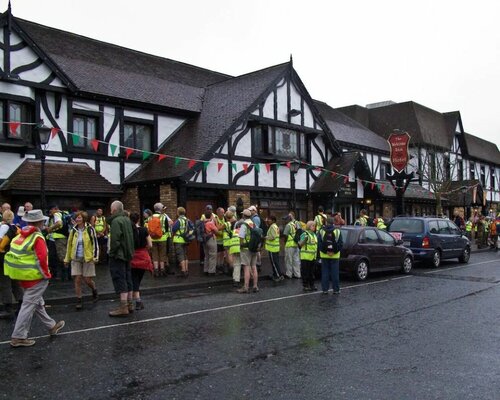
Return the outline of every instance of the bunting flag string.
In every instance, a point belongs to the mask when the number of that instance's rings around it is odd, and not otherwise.
[[[168,158],[174,160],[174,166],[178,166],[181,161],[187,161],[188,168],[191,169],[199,165],[206,171],[211,163],[215,163],[215,161],[199,160],[178,156],[152,152],[147,150],[137,149],[119,145],[96,139],[89,140],[92,149],[98,153],[100,144],[108,146],[113,157],[119,147],[124,149],[126,160],[134,153],[142,155],[142,160],[146,160],[153,156],[157,157],[157,161],[160,162]],[[336,171],[331,171],[320,166],[310,164],[301,160],[290,160],[288,161],[263,163],[268,174],[270,173],[273,165],[278,169],[281,165],[291,169],[291,163],[300,163],[300,166],[309,171],[313,170],[320,173],[319,176],[329,176],[335,178],[339,177],[344,180],[344,185],[350,182],[349,176],[340,173]],[[460,191],[468,191],[472,190],[477,192],[478,183],[471,185],[458,187],[454,189],[445,191],[436,191],[442,195],[446,195]],[[11,135],[16,136],[18,128],[22,125],[39,125],[39,123],[31,123],[25,122],[11,121],[7,122]],[[376,188],[382,192],[385,190],[386,186],[384,183],[362,180],[358,178],[359,183],[366,187],[370,186],[372,190]],[[66,131],[69,141],[71,137],[73,145],[77,146],[87,139],[81,134]],[[220,173],[225,164],[230,166],[234,172],[238,171],[237,163],[223,162],[217,161],[217,173]],[[254,167],[257,172],[261,172],[261,165],[258,163],[243,163],[242,166],[244,173],[249,173],[250,167]],[[55,126],[50,129],[50,138],[54,139],[58,133],[63,131]],[[398,188],[391,182],[392,187],[396,190]],[[435,194],[429,191],[431,198]]]

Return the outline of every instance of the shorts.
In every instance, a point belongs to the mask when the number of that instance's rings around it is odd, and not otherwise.
[[[178,262],[182,262],[187,260],[187,248],[186,244],[178,243],[174,243],[175,253],[176,259]]]
[[[168,261],[167,256],[167,241],[153,241],[152,243],[151,254],[153,262],[164,262]]]
[[[86,262],[77,260],[73,260],[72,262],[71,260],[71,275],[74,276],[82,275],[84,277],[95,277],[96,275],[95,268],[95,264],[92,262]]]
[[[241,265],[247,266],[256,267],[257,261],[257,253],[249,251],[248,249],[241,249],[240,255],[241,261]]]

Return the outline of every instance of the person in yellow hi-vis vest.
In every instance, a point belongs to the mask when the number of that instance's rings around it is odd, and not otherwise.
[[[317,289],[314,283],[315,279],[314,272],[317,255],[318,245],[318,240],[315,231],[316,221],[308,221],[306,225],[306,230],[302,234],[299,241],[301,265],[301,272],[303,283],[303,291],[315,291]]]
[[[47,219],[40,210],[30,210],[22,218],[27,224],[11,242],[10,250],[6,253],[4,261],[4,273],[12,279],[17,280],[24,291],[23,300],[10,341],[11,347],[25,347],[35,345],[35,340],[28,338],[30,328],[33,315],[36,314],[51,335],[56,335],[65,325],[64,321],[55,322],[46,312],[43,295],[47,288],[51,275],[48,264],[48,254],[45,239],[40,231]]]
[[[232,261],[233,271],[232,275],[233,281],[233,287],[239,287],[241,278],[241,261],[240,254],[241,250],[239,234],[239,228],[234,227],[233,230],[233,234],[231,238],[228,252],[231,257]]]
[[[265,248],[268,252],[272,268],[273,278],[274,282],[284,280],[284,277],[280,267],[279,255],[280,251],[280,231],[278,226],[276,217],[272,215],[268,217],[266,221],[269,226],[265,239]]]
[[[339,269],[340,251],[341,251],[343,244],[341,233],[339,229],[335,228],[333,218],[329,217],[327,220],[326,224],[318,234],[318,245],[320,250],[320,254],[322,269],[321,281],[323,294],[327,294],[330,286],[330,282],[332,282],[333,292],[335,294],[340,294]]]
[[[164,205],[159,202],[154,205],[154,213],[147,222],[147,228],[152,240],[153,245],[151,251],[154,269],[154,277],[162,276],[167,274],[168,262],[167,243],[170,236],[170,225],[173,223],[164,211]]]
[[[283,235],[286,239],[285,246],[285,274],[286,278],[295,278],[300,279],[301,276],[300,271],[300,263],[299,250],[297,244],[294,240],[295,235],[297,228],[300,228],[300,223],[295,220],[295,214],[291,211],[286,218],[287,223],[284,228]]]

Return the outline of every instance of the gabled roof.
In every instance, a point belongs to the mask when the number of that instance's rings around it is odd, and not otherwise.
[[[109,197],[121,195],[121,190],[112,184],[93,169],[87,163],[72,163],[53,161],[47,160],[45,164],[45,191],[48,193],[71,194],[77,194],[81,196],[90,196]],[[41,175],[41,167],[40,160],[26,159],[11,175],[0,187],[0,191],[5,191],[19,193],[39,193],[40,189]]]
[[[404,197],[414,199],[422,199],[435,200],[435,196],[432,192],[418,184],[414,183],[410,183],[407,188]],[[389,181],[381,180],[376,182],[380,183],[383,187],[382,194],[386,197],[396,197],[396,193],[395,190]]]
[[[468,155],[473,158],[486,161],[500,166],[500,152],[496,144],[485,140],[473,135],[464,132],[463,136],[466,146]]]
[[[284,76],[291,67],[290,63],[285,63],[224,81],[207,87],[203,103],[203,108],[199,116],[190,120],[160,149],[159,153],[173,154],[177,157],[199,160],[209,160],[214,157],[214,153],[240,123],[244,121],[257,105],[274,87],[277,82]],[[126,183],[133,183],[178,177],[189,171],[186,161],[168,168],[152,159],[125,180]]]
[[[411,137],[410,146],[418,144],[428,146],[433,146],[447,150],[451,148],[453,136],[447,127],[443,114],[414,102],[413,101],[372,108],[368,109],[369,117],[369,128],[381,136],[386,138],[396,129],[407,131]]]
[[[341,112],[331,107],[326,103],[315,100],[315,105],[325,120],[335,139],[348,145],[356,144],[360,146],[389,153],[389,146],[387,141],[367,128]]]
[[[13,18],[14,22],[44,53],[48,55],[76,86],[77,91],[124,99],[194,112],[200,112],[202,104],[203,88],[211,84],[225,80],[231,76],[172,60],[152,55],[38,24],[18,18]]]
[[[345,175],[346,177],[354,167],[357,177],[364,180],[373,181],[372,175],[364,157],[358,152],[343,152],[340,156],[331,158],[326,167],[326,170],[337,173],[333,176],[329,173],[321,175],[312,185],[310,191],[313,193],[337,193],[344,184]]]

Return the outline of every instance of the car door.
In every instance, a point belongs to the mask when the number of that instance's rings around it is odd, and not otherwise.
[[[447,221],[449,226],[450,235],[452,236],[452,249],[450,253],[454,256],[458,257],[462,254],[464,245],[463,246],[462,232],[455,223],[451,221]]]
[[[400,267],[402,264],[402,259],[403,251],[401,247],[396,245],[396,241],[394,237],[382,230],[376,230],[380,238],[384,254],[384,263],[386,267],[392,267],[390,268]]]
[[[440,239],[442,252],[442,258],[449,258],[453,257],[454,247],[454,239],[455,241],[454,235],[451,234],[450,227],[448,221],[443,219],[437,221],[438,227],[438,235]]]
[[[363,242],[367,252],[366,254],[370,260],[370,266],[372,270],[383,268],[386,266],[386,261],[384,251],[384,246],[381,241],[377,233],[375,228],[364,228],[364,234],[360,237],[364,238]]]

